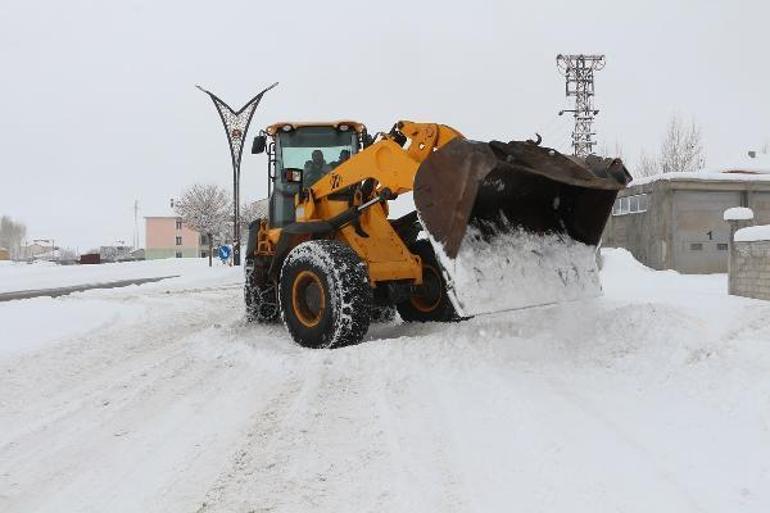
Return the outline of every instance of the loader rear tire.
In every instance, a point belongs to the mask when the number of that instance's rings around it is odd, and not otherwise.
[[[301,243],[290,252],[282,267],[280,281],[280,298],[283,320],[294,341],[307,348],[328,348],[356,344],[362,340],[369,327],[372,301],[372,290],[369,284],[367,267],[352,249],[339,241],[327,240],[315,240]]]
[[[444,278],[432,247],[427,240],[417,240],[409,248],[412,253],[421,257],[423,272],[423,283],[408,300],[397,304],[397,310],[403,321],[408,322],[449,322],[459,319],[448,295],[446,282]]]
[[[280,316],[280,309],[278,303],[278,296],[276,284],[272,282],[264,283],[258,283],[261,281],[257,277],[259,270],[255,268],[255,264],[253,260],[247,259],[245,265],[244,299],[247,322],[254,322],[263,324],[276,322]]]

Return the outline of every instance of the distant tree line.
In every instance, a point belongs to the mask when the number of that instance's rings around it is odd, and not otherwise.
[[[23,253],[23,243],[25,239],[27,230],[25,224],[15,221],[9,216],[3,215],[0,219],[0,247],[8,250],[12,259],[21,258]]]

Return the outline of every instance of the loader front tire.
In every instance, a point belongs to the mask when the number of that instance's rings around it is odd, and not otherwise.
[[[396,305],[399,314],[404,322],[447,322],[456,320],[458,317],[448,295],[446,282],[444,278],[432,247],[427,240],[417,240],[409,248],[412,253],[421,257],[423,273],[423,284],[418,287],[409,299]]]
[[[280,300],[283,320],[294,341],[307,348],[328,348],[356,344],[362,340],[369,327],[372,301],[372,290],[369,284],[366,266],[352,249],[341,242],[332,240],[315,240],[301,243],[290,252],[282,267],[280,281]]]

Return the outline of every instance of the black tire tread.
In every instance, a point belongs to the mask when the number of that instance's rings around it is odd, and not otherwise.
[[[280,285],[281,316],[294,341],[306,347],[319,348],[339,347],[360,343],[369,328],[372,299],[372,290],[369,284],[367,268],[352,248],[337,240],[315,240],[301,243],[291,251],[284,262],[281,272]],[[309,329],[301,325],[291,311],[291,292],[293,277],[304,269],[312,269],[322,280],[328,293],[329,305],[318,328]]]

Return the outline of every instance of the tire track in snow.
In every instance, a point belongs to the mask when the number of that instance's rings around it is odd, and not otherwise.
[[[60,504],[80,504],[85,508],[118,511],[126,507],[126,498],[131,496],[135,505],[156,493],[147,510],[168,499],[176,510],[181,499],[192,505],[199,500],[200,486],[194,479],[201,469],[196,460],[212,460],[211,450],[202,441],[207,440],[215,447],[228,447],[231,441],[217,430],[237,426],[237,415],[232,422],[227,415],[209,422],[208,417],[212,404],[223,413],[249,405],[232,404],[239,398],[243,400],[255,368],[248,364],[240,366],[237,379],[232,380],[234,362],[223,363],[215,356],[192,354],[189,348],[205,346],[212,335],[211,320],[236,319],[241,313],[231,309],[234,298],[226,302],[190,301],[166,322],[153,322],[136,337],[119,336],[120,329],[101,330],[87,337],[49,348],[44,361],[69,365],[84,364],[77,372],[54,373],[42,394],[33,392],[35,409],[27,415],[5,416],[17,426],[14,434],[4,429],[0,437],[0,489],[7,490],[0,499],[0,509],[7,511],[56,511]],[[31,383],[45,374],[46,366],[35,369],[38,358],[24,358],[18,374],[27,376],[21,382]],[[122,353],[125,359],[103,366],[99,361]],[[193,485],[178,486],[182,476],[193,479]],[[40,401],[47,406],[43,417],[33,417],[41,410]],[[111,477],[105,481],[101,475],[104,471]],[[171,491],[158,493],[166,485]],[[102,404],[103,397],[109,397],[109,403]]]

